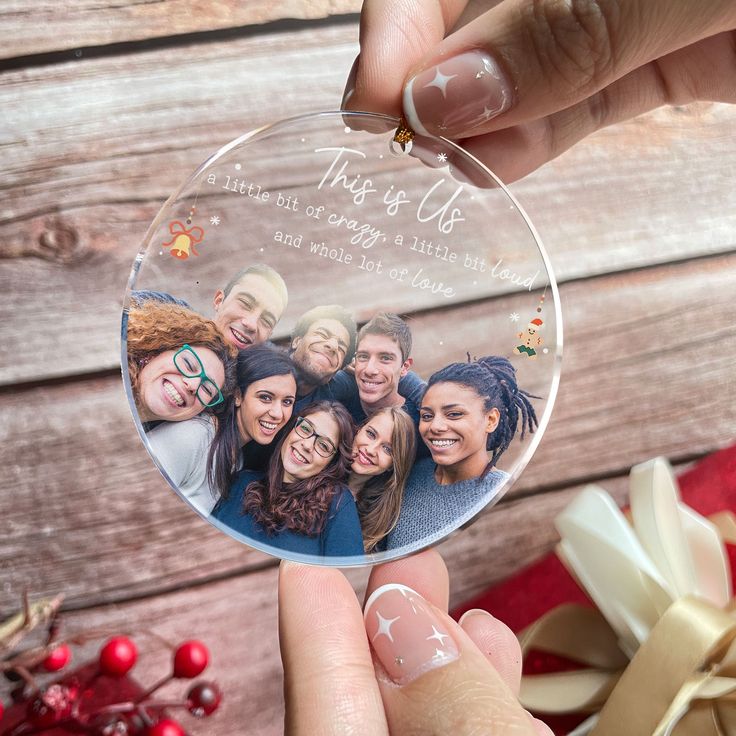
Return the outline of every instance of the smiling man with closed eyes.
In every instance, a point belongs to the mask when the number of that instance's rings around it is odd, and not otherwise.
[[[237,273],[225,287],[214,294],[213,305],[216,313],[214,321],[227,342],[240,350],[266,342],[269,338],[287,306],[288,294],[286,286],[281,276],[272,268],[266,265],[256,264]]]

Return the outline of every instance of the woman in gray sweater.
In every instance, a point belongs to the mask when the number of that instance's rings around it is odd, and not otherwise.
[[[421,404],[419,431],[432,456],[415,464],[406,486],[398,522],[387,538],[387,549],[392,550],[436,541],[471,518],[497,494],[509,474],[494,467],[515,436],[521,418],[521,439],[526,431],[533,432],[537,425],[537,417],[529,398],[537,398],[517,387],[514,366],[504,357],[488,356],[466,363],[453,363],[431,375]]]

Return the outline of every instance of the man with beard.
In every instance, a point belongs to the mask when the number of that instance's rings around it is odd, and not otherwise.
[[[405,402],[414,409],[408,413],[418,422],[418,406],[426,384],[415,374],[409,371],[411,360],[408,355],[411,345],[411,336],[408,325],[396,315],[384,313],[376,315],[361,331],[361,340],[366,343],[364,352],[375,352],[355,366],[355,376],[343,369],[352,360],[358,339],[356,324],[351,314],[339,305],[318,306],[302,315],[293,330],[290,353],[298,372],[298,378],[296,410],[315,400],[332,400],[344,403],[358,425],[379,408],[390,405],[401,406]],[[396,361],[379,372],[373,366],[383,358],[389,352]],[[362,391],[356,380],[362,378]]]
[[[296,409],[313,401],[322,399],[341,400],[340,387],[333,384],[334,376],[351,361],[355,350],[357,328],[354,318],[346,309],[338,305],[325,305],[313,308],[302,315],[294,327],[291,337],[290,353],[298,372],[297,398]]]

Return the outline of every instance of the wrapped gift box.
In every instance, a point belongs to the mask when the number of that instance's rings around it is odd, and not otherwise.
[[[556,553],[551,554],[507,580],[459,606],[452,612],[457,618],[470,608],[481,608],[488,611],[519,633],[537,621],[545,614],[559,606],[570,603],[594,608],[594,604],[583,591]],[[711,455],[683,474],[678,479],[682,502],[706,518],[721,512],[736,510],[736,445]],[[579,669],[580,664],[572,660],[532,650],[528,652],[524,662],[524,675],[530,675]],[[567,716],[540,715],[558,735],[567,734],[586,718],[585,714],[575,714]],[[736,545],[726,543],[726,551],[731,564],[731,573],[736,569]]]

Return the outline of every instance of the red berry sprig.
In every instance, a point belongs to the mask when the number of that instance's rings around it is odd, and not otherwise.
[[[171,672],[133,701],[111,703],[101,706],[93,707],[95,682],[101,676],[121,679],[128,675],[136,663],[139,654],[135,645],[127,636],[116,636],[106,641],[100,650],[96,667],[91,664],[87,667],[88,679],[81,684],[74,674],[57,681],[40,690],[31,678],[17,689],[17,696],[25,705],[25,718],[8,731],[0,730],[6,736],[28,736],[57,728],[90,734],[90,736],[186,736],[182,726],[173,719],[164,717],[164,711],[176,708],[185,709],[194,716],[200,718],[209,716],[216,711],[222,701],[222,692],[215,683],[207,681],[192,684],[184,700],[150,699],[150,695],[172,679],[194,679],[208,667],[210,655],[207,647],[199,640],[188,640],[179,645],[173,652]],[[36,668],[41,667],[50,672],[58,672],[71,661],[71,650],[65,642],[47,647],[44,660],[36,660]],[[3,709],[0,703],[0,720],[3,716]]]
[[[174,654],[172,672],[154,685],[138,698],[138,702],[145,700],[158,689],[173,679],[192,679],[202,673],[207,667],[209,660],[209,651],[203,643],[197,640],[189,640],[178,646]]]
[[[201,642],[197,640],[192,640],[182,643],[177,649],[174,657],[173,674],[173,678],[192,679],[202,673],[207,667],[209,660],[209,653],[207,647]]]
[[[193,686],[189,691],[187,695],[187,707],[190,713],[197,717],[205,717],[210,715],[219,707],[222,697],[222,693],[219,687],[215,683],[209,682],[202,682]]]
[[[71,650],[67,644],[61,644],[52,650],[43,661],[41,666],[48,672],[56,672],[62,670],[71,660]]]
[[[99,670],[101,674],[119,678],[125,676],[133,667],[137,660],[137,649],[134,643],[128,638],[123,636],[111,638],[102,648],[99,655]]]

